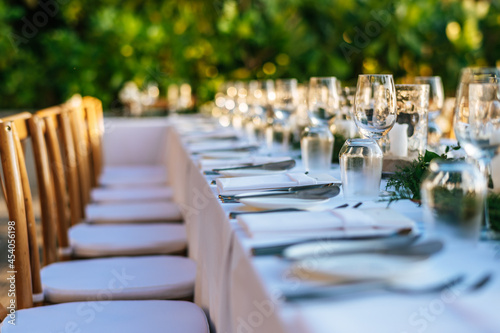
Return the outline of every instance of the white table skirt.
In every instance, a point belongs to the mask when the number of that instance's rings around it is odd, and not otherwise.
[[[214,189],[186,151],[175,128],[170,127],[167,134],[168,168],[170,180],[175,192],[175,199],[183,211],[188,232],[189,256],[197,261],[198,267],[195,291],[195,302],[205,310],[218,333],[286,332],[343,333],[368,332],[373,333],[458,332],[500,332],[500,317],[497,313],[500,302],[500,262],[492,245],[482,245],[472,253],[461,253],[456,249],[448,248],[431,263],[432,272],[438,274],[444,272],[468,272],[469,276],[490,271],[495,273],[495,279],[482,291],[468,294],[461,289],[452,289],[453,294],[446,293],[416,296],[409,296],[386,293],[334,301],[327,300],[289,304],[277,300],[282,285],[293,283],[299,288],[304,282],[291,277],[288,266],[276,257],[251,257],[250,250],[255,241],[249,238],[236,223],[228,218],[228,212],[240,208],[242,204],[221,204],[215,194]],[[393,203],[392,208],[417,221],[421,221],[421,209],[414,203],[407,201]],[[342,198],[336,198],[330,205],[334,206]]]

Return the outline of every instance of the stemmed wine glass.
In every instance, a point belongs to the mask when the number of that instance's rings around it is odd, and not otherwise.
[[[375,74],[371,75],[359,75],[357,83],[354,112],[353,117],[362,135],[375,140],[379,143],[382,151],[386,150],[383,139],[393,126],[397,118],[396,95],[393,76],[389,74]]]
[[[333,118],[339,109],[338,81],[335,77],[312,77],[309,82],[308,96],[307,100],[310,123],[304,130],[301,135],[301,149],[304,166],[307,171],[324,171],[330,168],[333,152],[334,138],[328,126],[329,120]]]
[[[309,82],[308,99],[308,113],[313,125],[328,125],[329,120],[334,117],[339,109],[339,94],[337,86],[338,80],[334,77],[312,77]]]
[[[436,122],[436,119],[440,114],[444,104],[444,91],[442,82],[441,77],[437,76],[423,76],[415,78],[415,84],[428,84],[430,88],[429,93],[428,125],[428,131],[427,142],[428,146],[432,147],[437,148],[439,144],[439,141],[442,135],[442,131]]]
[[[289,145],[291,129],[289,121],[291,116],[296,110],[298,102],[298,83],[296,79],[279,79],[275,81],[275,90],[272,92],[268,92],[268,98],[272,101],[270,111],[273,113],[269,116],[273,121],[274,130],[277,131],[281,127],[283,138],[282,142],[284,150],[287,151]]]
[[[500,70],[496,68],[466,68],[462,70],[457,91],[454,128],[456,137],[465,151],[469,158],[475,161],[487,179],[489,175],[487,168],[493,157],[500,153]],[[487,233],[486,237],[495,236],[493,232],[490,228],[487,205],[486,204],[484,218],[486,223]]]

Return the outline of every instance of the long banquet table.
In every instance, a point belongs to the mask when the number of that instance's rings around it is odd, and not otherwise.
[[[218,333],[283,332],[312,332],[316,333],[355,332],[388,333],[443,332],[500,332],[500,317],[498,313],[500,302],[500,271],[499,248],[490,243],[481,243],[473,249],[460,247],[447,243],[444,251],[430,259],[425,268],[430,276],[447,277],[463,273],[467,281],[474,281],[487,272],[492,272],[493,279],[488,285],[476,292],[469,292],[465,286],[452,287],[440,293],[416,295],[379,292],[339,299],[322,299],[288,303],[281,300],[280,295],[284,287],[299,289],[309,283],[291,274],[289,263],[276,256],[251,256],[251,248],[260,240],[248,237],[236,220],[228,218],[228,212],[242,209],[242,204],[222,203],[218,200],[216,186],[209,184],[213,177],[205,176],[196,163],[196,158],[190,154],[179,130],[180,125],[196,122],[198,118],[192,116],[184,118],[180,117],[169,121],[166,127],[166,163],[170,182],[174,189],[175,199],[181,208],[188,232],[189,256],[197,261],[198,267],[195,289],[195,302],[205,310],[213,326]],[[422,209],[409,200],[392,203],[391,208],[411,218],[422,226]],[[344,202],[341,195],[324,205],[332,208]],[[372,207],[385,207],[387,203],[363,203]],[[339,170],[334,168],[331,173],[338,177]]]

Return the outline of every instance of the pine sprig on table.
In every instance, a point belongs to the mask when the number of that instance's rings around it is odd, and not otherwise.
[[[489,221],[490,221],[491,228],[497,231],[500,231],[500,193],[490,193],[487,200],[488,202]]]
[[[460,149],[460,145],[456,147],[447,147],[444,154],[440,155],[436,153],[426,150],[425,154],[421,155],[409,165],[404,167],[398,167],[398,170],[389,179],[386,186],[386,190],[393,189],[395,190],[393,195],[390,199],[390,203],[397,200],[408,199],[418,202],[421,200],[420,193],[420,186],[426,174],[431,161],[436,158],[449,159],[447,155],[450,150],[456,150]]]
[[[415,201],[420,201],[420,186],[425,176],[431,161],[435,158],[440,158],[447,159],[446,154],[440,155],[430,151],[426,151],[424,155],[421,155],[409,165],[404,167],[398,167],[398,170],[389,179],[386,186],[386,191],[392,188],[395,190],[394,195],[390,198],[390,202],[403,199],[409,199]]]

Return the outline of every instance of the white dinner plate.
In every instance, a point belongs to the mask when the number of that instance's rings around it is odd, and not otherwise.
[[[220,174],[227,177],[234,177],[255,176],[259,176],[277,174],[284,173],[288,171],[289,170],[272,170],[250,169],[237,169],[235,170],[223,170],[219,171],[219,175]]]
[[[327,202],[331,199],[323,199],[319,200],[315,199],[302,199],[296,198],[274,197],[257,197],[253,198],[245,198],[239,199],[240,202],[252,207],[263,209],[274,209],[293,208],[304,209],[319,205]]]
[[[334,257],[328,257],[312,258],[296,262],[292,266],[292,270],[294,274],[300,277],[309,277],[310,279],[325,280],[336,280],[340,281],[347,280],[386,279],[396,278],[416,271],[425,261],[421,259],[413,257],[394,256],[379,254],[354,254]]]

